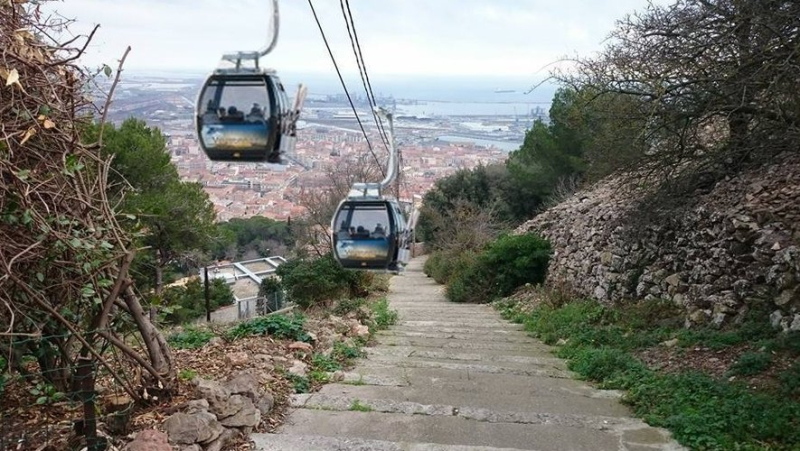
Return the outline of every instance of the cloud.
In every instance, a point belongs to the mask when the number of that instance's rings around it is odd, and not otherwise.
[[[597,51],[618,18],[646,5],[646,0],[380,0],[349,0],[370,73],[381,74],[490,75],[509,76],[530,75],[564,55]],[[224,51],[257,49],[266,41],[270,2],[266,0],[130,0],[110,2],[106,0],[68,0],[46,4],[47,8],[78,19],[72,31],[86,33],[95,22],[103,25],[83,61],[86,65],[111,64],[131,45],[128,68],[134,70],[158,69],[208,71],[214,67]],[[277,49],[262,62],[266,65],[295,72],[331,72],[333,68],[306,0],[282,0],[281,5],[281,31]],[[338,0],[313,0],[340,67],[346,74],[358,73]]]

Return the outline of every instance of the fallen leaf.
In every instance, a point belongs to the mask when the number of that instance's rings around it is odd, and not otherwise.
[[[16,69],[12,69],[7,73],[6,80],[6,86],[9,86],[15,83],[19,85],[19,75],[17,70]]]
[[[24,145],[36,132],[36,130],[32,127],[25,132],[25,133],[20,143],[20,145]]]
[[[49,119],[45,119],[43,123],[44,128],[47,129],[51,129],[55,127],[55,123],[51,120]]]

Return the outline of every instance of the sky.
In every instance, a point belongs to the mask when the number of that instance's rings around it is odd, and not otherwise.
[[[598,50],[618,19],[647,5],[646,0],[349,0],[369,73],[379,75],[450,77],[459,76],[486,77],[533,77],[546,75],[549,66],[564,56],[587,55]],[[95,23],[102,25],[81,62],[92,67],[104,63],[114,66],[128,45],[133,47],[125,66],[132,71],[188,71],[206,73],[215,67],[222,53],[237,50],[254,50],[263,46],[269,34],[271,0],[58,0],[47,4],[46,9],[77,20],[71,29],[72,33],[87,33]],[[280,32],[277,48],[262,61],[263,65],[290,72],[314,74],[332,73],[333,66],[306,0],[280,0]],[[343,73],[358,74],[338,0],[312,0]]]

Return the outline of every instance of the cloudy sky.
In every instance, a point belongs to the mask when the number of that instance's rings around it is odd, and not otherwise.
[[[530,77],[547,73],[544,67],[566,55],[587,54],[598,50],[618,18],[646,6],[646,0],[349,0],[370,74],[387,75]],[[101,28],[83,60],[84,65],[114,64],[128,44],[133,48],[126,65],[131,71],[195,71],[204,73],[215,67],[222,52],[258,49],[266,42],[271,0],[57,0],[46,8],[78,21],[72,28],[72,33],[85,33],[95,24],[101,24]],[[306,0],[281,0],[280,36],[276,50],[262,61],[264,65],[299,73],[330,73],[333,68]],[[338,0],[313,0],[340,67],[347,73],[357,73]]]

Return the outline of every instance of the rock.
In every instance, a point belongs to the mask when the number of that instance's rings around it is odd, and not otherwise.
[[[311,344],[297,341],[290,344],[288,347],[291,350],[298,350],[306,352],[311,352],[313,351],[313,347]]]
[[[214,415],[208,412],[199,412],[192,414],[183,413],[179,412],[167,418],[164,423],[164,427],[171,443],[191,445],[195,443],[206,443],[214,440],[222,434],[224,427],[219,423]]]
[[[791,331],[800,331],[800,314],[795,314],[792,322],[788,329]]]
[[[770,321],[770,323],[774,329],[780,327],[781,322],[783,318],[783,313],[779,310],[775,310],[769,317]]]
[[[203,451],[203,449],[200,445],[196,444],[192,444],[194,445],[184,446],[179,448],[179,451]]]
[[[311,341],[316,343],[318,339],[316,334],[312,332],[307,332],[307,334],[309,337]]]
[[[664,280],[669,286],[676,287],[680,285],[681,283],[681,279],[680,274],[676,273],[673,274],[665,278]]]
[[[226,446],[242,433],[235,429],[225,429],[224,431],[217,439],[210,443],[208,445],[205,449],[205,451],[221,451],[227,449]]]
[[[225,418],[221,419],[221,425],[228,427],[244,427],[248,426],[255,427],[260,423],[261,418],[261,414],[254,404],[251,400],[240,395],[234,395],[233,397],[239,397],[242,401],[242,405],[236,414]]]
[[[688,315],[688,319],[694,324],[701,325],[705,323],[707,318],[706,313],[702,310],[695,310]]]
[[[775,304],[779,306],[783,306],[788,304],[794,301],[800,301],[800,287],[797,287],[793,289],[787,289],[782,291],[775,300]]]
[[[210,407],[209,402],[205,399],[199,399],[197,400],[193,400],[188,402],[185,409],[184,408],[184,412],[190,414],[204,411],[208,411]]]
[[[560,338],[556,343],[556,345],[561,346],[566,345],[568,341],[567,339]]]
[[[264,416],[268,415],[272,410],[274,406],[274,398],[271,393],[266,393],[255,403],[257,408],[263,417]]]
[[[352,336],[361,337],[366,337],[370,335],[369,327],[365,325],[359,324],[353,324],[351,327],[350,332]]]
[[[334,382],[344,381],[345,374],[343,371],[339,370],[339,371],[334,372],[331,377],[331,381]]]
[[[723,325],[724,322],[727,314],[721,312],[714,314],[714,315],[711,321],[711,325],[714,327],[719,328]]]
[[[245,398],[240,395],[231,395],[227,388],[215,382],[202,379],[195,379],[196,387],[196,394],[200,397],[206,399],[210,408],[210,412],[214,413],[220,419],[234,415],[243,407]]]
[[[302,377],[306,377],[308,365],[303,362],[299,360],[294,360],[291,367],[288,370],[289,373],[298,376]]]
[[[595,299],[600,300],[605,300],[606,298],[607,293],[606,289],[601,286],[597,286],[594,291],[593,294]]]
[[[171,451],[172,449],[168,442],[168,435],[162,432],[152,429],[147,429],[138,433],[132,442],[128,443],[123,449],[123,451]]]
[[[679,341],[677,338],[672,338],[674,339],[666,340],[660,344],[664,346],[670,348],[674,347],[678,345]]]
[[[247,397],[256,407],[262,415],[267,415],[272,409],[274,405],[274,399],[272,395],[262,390],[257,375],[250,371],[245,371],[236,375],[229,381],[221,385],[232,394],[238,394]]]
[[[245,352],[233,352],[225,354],[224,360],[228,364],[232,366],[240,366],[245,365],[249,360],[249,355]]]
[[[261,396],[261,391],[260,384],[256,375],[251,372],[242,372],[237,374],[230,381],[221,384],[223,388],[227,390],[231,394],[237,394],[245,396],[255,403]]]

